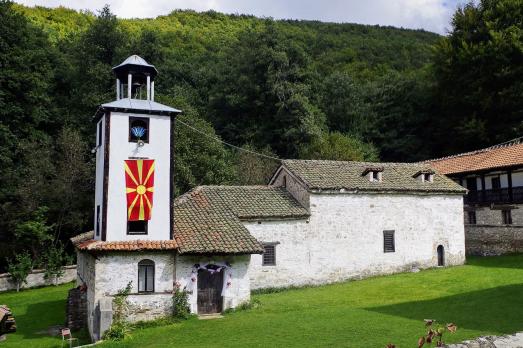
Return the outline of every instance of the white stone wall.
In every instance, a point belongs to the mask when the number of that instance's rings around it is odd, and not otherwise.
[[[103,210],[103,184],[104,154],[106,133],[105,126],[105,115],[100,118],[97,124],[96,133],[96,138],[98,146],[96,152],[96,170],[95,179],[96,177],[95,194],[94,219],[93,232],[94,230],[96,235],[96,224],[97,220],[96,211],[96,207],[100,206],[99,228],[98,233],[94,238],[100,240],[102,232]],[[99,140],[98,128],[99,124],[101,124],[102,132],[102,136]]]
[[[43,286],[54,284],[61,284],[67,283],[75,280],[77,271],[76,270],[76,265],[66,266],[64,270],[64,274],[57,279],[56,283],[54,279],[45,279],[44,274],[45,270],[41,269],[36,269],[31,272],[26,279],[26,283],[22,284],[21,289]],[[16,283],[12,281],[10,273],[0,273],[0,292],[12,290],[16,290]]]
[[[96,271],[96,260],[94,256],[84,252],[77,251],[77,285],[86,285],[87,289],[87,311],[88,319],[87,317],[88,329],[93,339],[93,335],[94,331],[94,325],[95,311],[97,304],[95,289]]]
[[[109,171],[107,225],[107,241],[136,240],[134,239],[163,240],[170,240],[170,123],[171,119],[167,116],[122,113],[112,112],[110,122]],[[148,235],[127,235],[127,209],[125,183],[124,161],[132,157],[155,159],[154,190],[152,214],[148,224]],[[149,143],[145,143],[143,147],[139,147],[136,143],[128,141],[129,127],[129,117],[142,117],[149,118]]]
[[[443,245],[445,249],[445,261],[447,265],[457,265],[465,262],[465,253],[462,197],[457,195],[356,194],[324,194],[310,194],[310,204],[311,216],[309,220],[259,222],[245,222],[245,225],[258,240],[265,242],[280,242],[276,247],[276,266],[262,266],[262,255],[253,255],[249,271],[252,288],[279,287],[340,281],[346,279],[363,277],[375,274],[384,274],[401,271],[415,267],[429,267],[437,265],[437,245]],[[395,230],[395,253],[383,253],[383,230]]]
[[[96,263],[96,296],[113,296],[120,290],[125,288],[129,282],[132,282],[132,294],[138,293],[138,263],[142,260],[146,259],[151,260],[155,263],[155,276],[154,293],[161,293],[172,292],[173,287],[174,267],[174,252],[124,252],[120,253],[113,253],[102,255],[98,255]],[[138,295],[141,296],[150,296],[148,295]]]
[[[218,263],[230,262],[231,267],[225,271],[224,278],[224,283],[227,281],[229,274],[232,276],[230,288],[224,293],[223,304],[223,309],[234,308],[239,304],[250,300],[250,281],[248,271],[251,255],[231,256],[199,257],[197,256],[182,256],[178,255],[176,259],[176,279],[182,288],[190,289],[194,289],[189,296],[189,301],[191,305],[191,313],[197,313],[197,278],[195,283],[191,281],[192,269],[195,264]]]

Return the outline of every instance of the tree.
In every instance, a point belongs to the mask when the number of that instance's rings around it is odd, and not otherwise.
[[[358,139],[338,132],[334,132],[332,133],[325,133],[320,137],[315,138],[309,145],[303,146],[300,152],[300,157],[306,159],[319,159],[345,161],[378,161],[378,152],[373,145],[365,143]]]
[[[178,116],[175,125],[175,174],[175,190],[177,195],[181,194],[198,185],[213,184],[224,184],[231,183],[234,179],[234,168],[230,154],[222,145],[211,124],[199,117],[197,110],[188,103],[186,97],[179,88],[165,95],[160,96],[160,100],[168,105],[175,105],[183,110],[183,114]]]
[[[437,126],[439,145],[445,154],[480,148],[490,144],[498,143],[520,136],[523,130],[523,48],[523,5],[521,0],[481,0],[477,2],[470,2],[459,8],[453,15],[451,32],[437,44],[434,65],[437,82],[439,103],[442,109]]]
[[[309,68],[309,57],[304,49],[296,42],[285,37],[274,22],[267,20],[261,25],[252,27],[241,33],[238,41],[225,51],[225,56],[217,70],[215,87],[210,93],[210,106],[216,126],[224,138],[237,144],[251,143],[257,147],[271,146],[279,156],[294,157],[298,153],[299,144],[308,142],[324,128],[324,114],[310,99],[311,92],[309,84],[310,73]]]
[[[48,210],[46,207],[39,207],[32,215],[32,219],[24,221],[18,224],[14,232],[14,236],[19,244],[32,251],[33,259],[34,260],[38,259],[46,248],[54,239],[52,234],[53,226],[47,224],[47,220],[45,216]]]
[[[59,242],[58,244],[49,246],[45,251],[43,255],[44,271],[44,279],[51,280],[54,285],[58,285],[58,279],[64,274],[65,264],[71,259],[65,253],[63,246]]]
[[[31,255],[27,252],[23,252],[15,255],[14,259],[6,261],[8,265],[7,270],[9,273],[11,278],[16,284],[16,288],[18,293],[23,284],[27,282],[27,278],[30,273],[32,269],[32,260]]]
[[[246,151],[238,150],[235,157],[235,161],[237,170],[237,179],[236,183],[240,185],[266,185],[280,164],[279,160],[268,158],[271,157],[275,157],[275,155],[268,146],[260,150],[256,149],[253,145],[248,144],[241,147]],[[253,152],[259,153],[268,157],[261,156],[254,153]]]

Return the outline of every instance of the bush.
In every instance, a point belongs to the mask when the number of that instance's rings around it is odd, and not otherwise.
[[[111,326],[103,335],[102,338],[105,340],[119,341],[122,340],[129,334],[130,330],[130,326],[128,322],[124,321],[115,321]]]
[[[10,274],[11,279],[16,283],[17,289],[17,293],[22,285],[22,284],[27,283],[27,278],[32,269],[32,261],[31,256],[28,252],[24,252],[15,256],[14,260],[7,260],[8,266],[7,270]]]
[[[179,319],[188,319],[190,315],[190,307],[188,301],[188,293],[186,289],[181,289],[181,286],[177,283],[173,295],[173,317]]]
[[[113,313],[113,322],[108,330],[103,334],[102,338],[108,340],[119,341],[125,338],[130,332],[132,327],[130,323],[125,320],[126,313],[128,306],[127,298],[130,293],[132,286],[132,282],[129,282],[125,288],[118,291],[113,300],[113,304],[114,308]]]

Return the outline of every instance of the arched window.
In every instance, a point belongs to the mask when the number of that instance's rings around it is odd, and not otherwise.
[[[444,247],[441,245],[440,244],[437,248],[438,266],[444,266],[445,261],[444,258]]]
[[[152,260],[145,259],[138,263],[138,292],[154,292],[154,281],[155,265]]]

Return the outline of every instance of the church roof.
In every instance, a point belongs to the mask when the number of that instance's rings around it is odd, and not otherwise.
[[[105,104],[101,104],[99,111],[103,110],[122,111],[137,111],[142,113],[145,111],[152,114],[165,114],[169,115],[173,114],[177,114],[182,111],[153,101],[149,100],[131,99],[127,98],[123,98]]]
[[[483,149],[442,158],[430,160],[425,162],[433,166],[438,171],[443,174],[448,174],[469,173],[471,172],[516,166],[523,166],[523,137],[508,142]]]
[[[263,253],[263,247],[249,232],[241,221],[248,219],[271,219],[306,218],[310,214],[287,192],[281,188],[265,186],[200,186],[176,199],[174,207],[174,235],[179,247],[179,253],[201,254],[222,253]]]
[[[408,163],[377,163],[342,161],[314,160],[282,160],[282,166],[304,183],[308,190],[312,191],[345,189],[351,191],[382,192],[441,193],[455,193],[464,194],[467,190],[443,175],[436,173],[432,182],[423,182],[415,177],[417,173],[431,169],[430,164]],[[368,169],[378,166],[382,174],[382,181],[370,181],[363,175]]]

